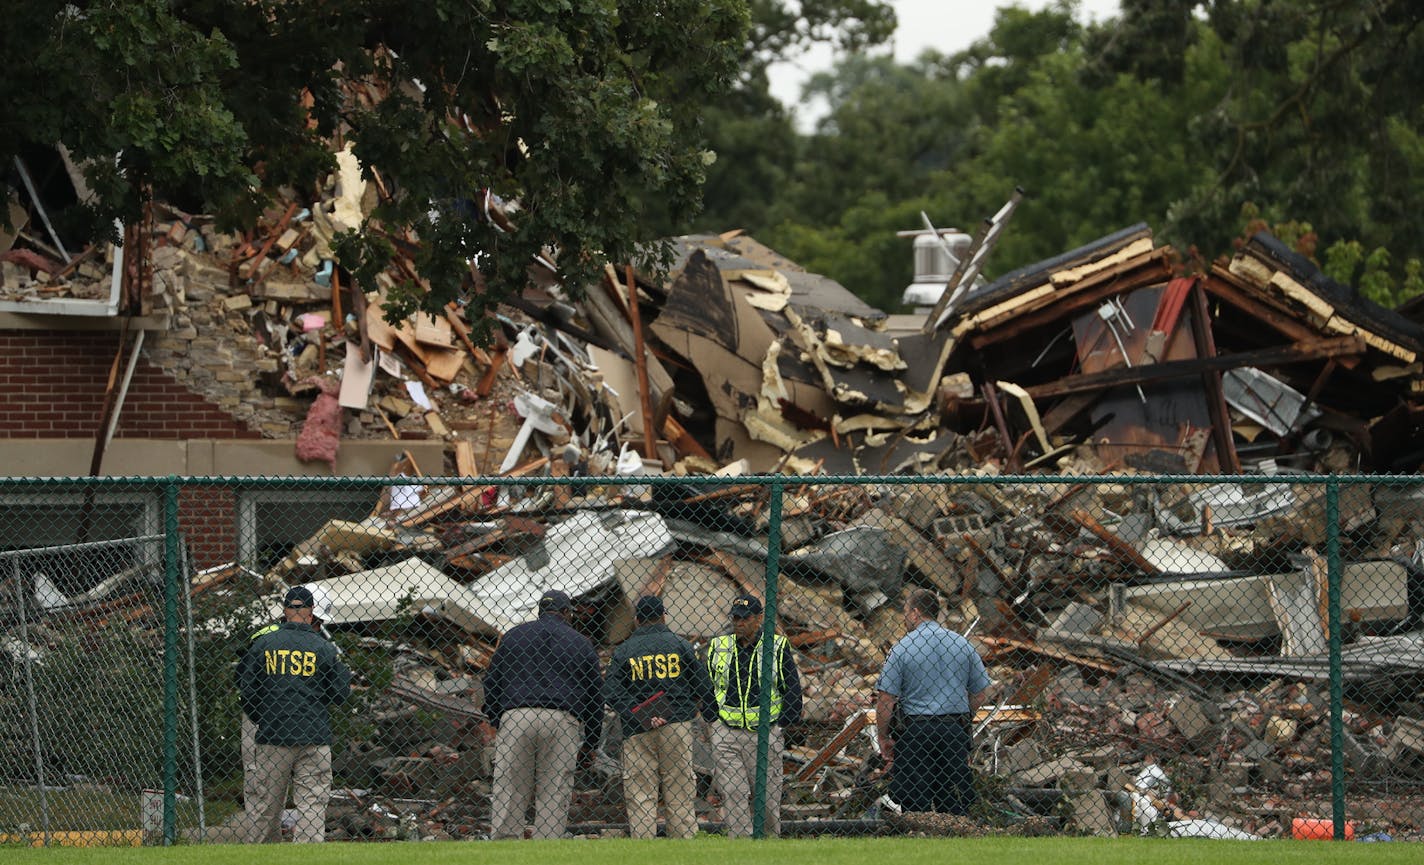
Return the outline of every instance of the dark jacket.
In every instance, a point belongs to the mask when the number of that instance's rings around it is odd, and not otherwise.
[[[604,701],[619,715],[624,735],[629,736],[644,732],[643,724],[632,715],[631,708],[650,698],[659,691],[665,692],[669,708],[663,716],[669,723],[690,720],[697,715],[700,707],[714,704],[711,680],[692,645],[660,623],[642,625],[614,650],[604,683]]]
[[[498,728],[501,715],[509,709],[539,707],[568,711],[581,721],[584,728],[584,748],[590,750],[596,746],[602,722],[602,674],[597,654],[591,643],[557,615],[545,612],[535,621],[522,624],[505,633],[492,657],[484,679],[484,708],[491,724]]]
[[[350,671],[341,660],[337,648],[306,623],[284,622],[280,627],[253,640],[239,662],[237,675],[239,691],[244,710],[257,725],[256,743],[289,746],[332,744],[328,707],[345,701],[350,691]]]

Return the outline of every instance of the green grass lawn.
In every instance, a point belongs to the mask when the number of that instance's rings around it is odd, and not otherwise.
[[[211,865],[411,865],[413,860],[428,865],[497,861],[501,865],[550,865],[575,861],[581,865],[627,865],[644,861],[658,865],[740,865],[744,863],[775,863],[779,865],[982,865],[989,862],[998,865],[1200,865],[1204,861],[1214,865],[1333,865],[1337,863],[1418,863],[1421,849],[1416,844],[1295,841],[1232,842],[1194,839],[996,838],[841,838],[734,840],[705,835],[689,841],[620,839],[507,842],[414,842],[268,846],[260,850],[238,845],[108,849],[5,849],[2,856],[9,865],[153,865],[159,863]]]
[[[121,794],[92,788],[49,791],[47,798],[50,825],[68,830],[119,830],[140,828],[140,797],[136,794]],[[0,788],[0,835],[14,831],[23,824],[28,824],[32,829],[40,823],[40,808],[38,796],[32,789]],[[195,826],[198,821],[197,805],[190,800],[181,800],[176,803],[179,825],[184,827]],[[237,809],[231,802],[209,802],[206,817],[210,825],[220,822]]]

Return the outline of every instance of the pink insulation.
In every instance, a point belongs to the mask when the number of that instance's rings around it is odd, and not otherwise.
[[[310,381],[322,390],[310,408],[296,442],[295,453],[299,460],[306,461],[320,460],[328,462],[334,471],[339,447],[342,413],[338,398],[340,383],[335,380],[324,377],[313,377]]]

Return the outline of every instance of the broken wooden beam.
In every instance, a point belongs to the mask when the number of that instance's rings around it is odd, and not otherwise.
[[[1361,354],[1367,349],[1364,340],[1356,336],[1303,340],[1286,346],[1188,360],[1170,361],[1149,366],[1119,367],[1099,372],[1068,376],[1053,382],[1026,387],[1028,394],[1036,399],[1120,386],[1195,376],[1208,371],[1218,371],[1249,367],[1271,367],[1327,358],[1336,358]]]
[[[1081,510],[1074,510],[1067,517],[1093,534],[1105,543],[1117,559],[1130,564],[1149,575],[1158,575],[1162,571],[1129,543],[1124,541],[1113,532],[1085,511]]]
[[[809,780],[814,774],[838,755],[868,724],[871,714],[870,709],[860,709],[846,720],[840,731],[807,762],[794,776],[794,781],[803,782]]]

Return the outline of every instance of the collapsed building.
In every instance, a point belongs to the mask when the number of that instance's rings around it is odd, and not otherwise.
[[[947,621],[977,641],[998,684],[977,724],[976,768],[1003,781],[1006,810],[1069,831],[1288,836],[1295,815],[1329,813],[1327,550],[1326,492],[1289,479],[1298,472],[1418,472],[1424,328],[1360,297],[1266,234],[1198,273],[1179,273],[1177,254],[1140,225],[966,289],[952,304],[913,315],[889,315],[739,232],[676,238],[676,264],[666,277],[610,262],[604,282],[568,292],[546,267],[496,315],[492,344],[476,345],[461,307],[389,323],[383,292],[420,276],[398,259],[371,292],[354,291],[329,250],[335,231],[358,224],[380,192],[346,153],[321,200],[283,202],[243,235],[221,234],[207,218],[159,206],[124,248],[96,244],[72,256],[39,232],[43,202],[13,195],[18,231],[0,238],[0,338],[7,340],[7,475],[389,476],[389,484],[322,488],[345,498],[320,499],[293,483],[286,510],[272,511],[283,492],[232,482],[195,483],[177,517],[193,562],[192,592],[244,602],[291,583],[318,581],[331,590],[337,635],[389,653],[396,676],[369,696],[374,734],[342,749],[338,774],[352,785],[331,819],[348,837],[474,837],[488,820],[489,755],[471,732],[481,715],[479,679],[501,632],[531,617],[539,591],[558,587],[578,600],[577,626],[605,651],[629,634],[634,597],[663,596],[673,629],[699,642],[725,629],[722,613],[737,592],[765,593],[769,548],[778,547],[777,625],[790,636],[807,684],[807,717],[788,754],[788,818],[822,826],[865,821],[919,832],[939,829],[887,808],[876,766],[869,701],[885,650],[904,632],[895,603],[907,586],[931,587],[948,600]],[[1353,778],[1384,785],[1352,806],[1395,835],[1416,836],[1424,820],[1420,797],[1424,505],[1412,483],[1356,480],[1340,491],[1340,603],[1350,630],[1342,674],[1351,689],[1345,741]],[[119,616],[137,628],[159,625],[152,587],[107,577],[42,585],[27,574],[28,607],[60,623]],[[618,823],[617,732],[610,729],[598,768],[580,779],[573,821],[590,832]],[[76,543],[81,503],[48,526],[12,492],[13,549]],[[157,512],[142,507],[96,532],[149,535]],[[766,477],[794,475],[773,525]],[[1244,473],[1262,481],[1193,483],[1188,476]],[[715,792],[702,787],[701,815],[715,823]],[[67,370],[35,381],[38,357]],[[376,637],[381,626],[409,621],[397,640]]]

